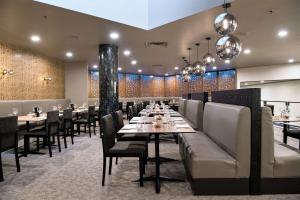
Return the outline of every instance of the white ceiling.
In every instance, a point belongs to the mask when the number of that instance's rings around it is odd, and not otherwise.
[[[187,48],[192,47],[191,61],[196,59],[195,43],[200,42],[199,54],[201,58],[207,51],[207,44],[204,38],[210,35],[213,39],[212,46],[218,37],[213,28],[213,22],[216,15],[222,12],[222,7],[214,8],[147,31],[123,24],[60,8],[29,0],[0,0],[0,40],[34,50],[43,54],[60,59],[66,62],[74,62],[85,61],[91,66],[98,63],[98,44],[105,43],[112,43],[109,37],[109,32],[116,31],[121,35],[116,43],[119,47],[119,65],[128,72],[136,72],[138,68],[143,68],[143,73],[152,74],[175,74],[174,67],[181,64],[181,56],[188,56]],[[286,63],[289,58],[294,58],[296,62],[300,60],[300,28],[299,24],[300,16],[300,0],[235,0],[228,12],[235,15],[238,21],[238,28],[235,33],[241,40],[244,48],[251,48],[252,54],[246,55],[242,54],[228,66],[217,58],[217,64],[219,68],[259,66]],[[168,42],[168,48],[158,47],[145,48],[145,42]],[[37,44],[31,42],[29,37],[33,34],[40,34],[41,42]],[[285,29],[290,32],[286,38],[278,38],[277,33],[280,29]],[[67,59],[64,54],[68,50],[74,51],[73,59]],[[123,49],[130,49],[132,54],[129,58],[122,55]],[[130,60],[135,58],[138,62],[138,66],[131,66]],[[162,67],[153,67],[153,65],[162,65]],[[272,15],[268,12],[272,10]]]

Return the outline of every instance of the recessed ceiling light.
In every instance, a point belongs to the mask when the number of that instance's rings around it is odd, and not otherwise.
[[[131,63],[132,65],[136,65],[137,63],[137,61],[136,60],[132,60]]]
[[[40,37],[37,35],[32,35],[31,37],[31,41],[36,42],[36,43],[40,41]]]
[[[244,85],[248,85],[248,83],[244,83]]]
[[[278,36],[281,37],[286,37],[288,35],[288,31],[284,30],[280,30],[278,33]]]
[[[126,56],[129,56],[131,53],[131,51],[129,50],[124,50],[123,54]]]
[[[250,54],[251,52],[251,50],[249,49],[245,49],[244,52],[244,54]]]
[[[115,32],[111,32],[113,33],[110,33],[110,38],[114,40],[117,40],[119,38],[119,34]]]
[[[150,78],[153,78],[155,76],[151,75],[150,74]]]
[[[122,71],[122,67],[118,67],[118,71]]]
[[[176,75],[177,78],[181,77],[179,76],[181,75]]]
[[[175,66],[174,69],[177,70],[180,68],[177,66]]]
[[[65,56],[66,54],[66,57],[70,57],[68,58],[73,57],[73,53],[69,51],[70,52],[66,52]]]
[[[165,76],[168,76],[170,74],[166,73]]]
[[[230,60],[225,60],[224,62],[227,64],[231,63],[230,62]]]
[[[93,65],[93,68],[96,69],[98,68],[98,65]]]
[[[260,83],[264,83],[266,81],[262,80],[261,79]]]
[[[288,62],[290,63],[294,63],[294,59],[289,59]]]
[[[141,73],[142,71],[142,69],[138,69],[138,73]]]
[[[217,66],[213,66],[212,69],[215,70],[217,69]]]

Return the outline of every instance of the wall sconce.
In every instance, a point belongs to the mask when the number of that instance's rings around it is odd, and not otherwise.
[[[46,82],[51,81],[52,81],[52,77],[50,76],[46,76],[48,77],[44,77],[44,81],[48,81]]]
[[[9,75],[13,75],[14,73],[14,71],[9,69],[3,69],[1,73],[2,76]]]

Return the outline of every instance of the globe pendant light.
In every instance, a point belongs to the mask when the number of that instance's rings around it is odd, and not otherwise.
[[[193,68],[190,61],[190,54],[191,48],[186,49],[189,51],[189,60],[188,60],[186,68],[189,74],[192,74],[193,72]]]
[[[230,60],[239,55],[242,50],[241,44],[238,38],[230,34],[232,33],[236,30],[237,26],[237,22],[234,16],[228,13],[227,10],[231,5],[230,3],[225,3],[225,0],[224,1],[223,7],[225,11],[225,12],[218,15],[215,19],[214,27],[217,33],[218,33],[223,36],[217,40],[216,43],[216,53],[221,59],[226,60]]]
[[[198,52],[200,44],[198,43],[195,44],[197,48],[197,60],[194,62],[193,67],[193,74],[202,76],[204,75],[206,70],[206,66],[200,61],[199,60],[198,56]]]
[[[182,78],[183,82],[189,82],[191,80],[190,73],[189,73],[187,65],[188,65],[187,63],[187,59],[186,61],[185,57],[182,57],[183,63],[183,67],[181,71]]]
[[[215,31],[221,35],[225,35],[233,33],[236,30],[237,26],[237,22],[235,17],[231,14],[227,12],[227,8],[231,7],[230,6],[230,4],[227,4],[226,5],[225,0],[224,1],[223,7],[225,10],[226,11],[220,14],[215,18],[214,25]]]
[[[208,66],[212,66],[215,62],[215,58],[211,55],[213,54],[210,54],[209,49],[209,42],[211,39],[212,38],[208,37],[206,39],[208,42],[208,52],[205,56],[204,54],[203,61],[204,65]]]

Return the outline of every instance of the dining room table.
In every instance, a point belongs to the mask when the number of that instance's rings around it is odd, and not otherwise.
[[[300,129],[300,117],[286,116],[273,116],[272,118],[274,123],[278,124],[283,125],[283,131],[282,129],[283,135],[283,141],[286,145],[287,143],[287,133],[290,126],[297,127],[299,127]]]
[[[148,119],[143,118],[143,120],[147,121],[148,120],[150,122],[146,123],[132,123],[134,122],[142,119],[135,118],[134,120],[131,120],[131,123],[127,124],[121,128],[118,132],[118,134],[144,134],[146,133],[154,135],[155,140],[155,175],[150,176],[143,179],[146,181],[154,181],[155,185],[155,189],[156,193],[160,193],[161,181],[185,181],[180,179],[163,176],[161,176],[160,171],[160,162],[161,164],[160,158],[161,160],[160,153],[160,135],[165,134],[173,134],[175,133],[180,134],[178,133],[185,134],[193,134],[197,132],[187,123],[177,123],[174,121],[170,121],[170,123],[157,123],[157,120],[154,120],[154,118],[148,117]]]
[[[170,114],[171,117],[181,117],[182,115],[176,111],[175,111],[172,109],[143,109],[142,112],[141,110],[139,114],[140,116],[145,115],[161,115]]]

